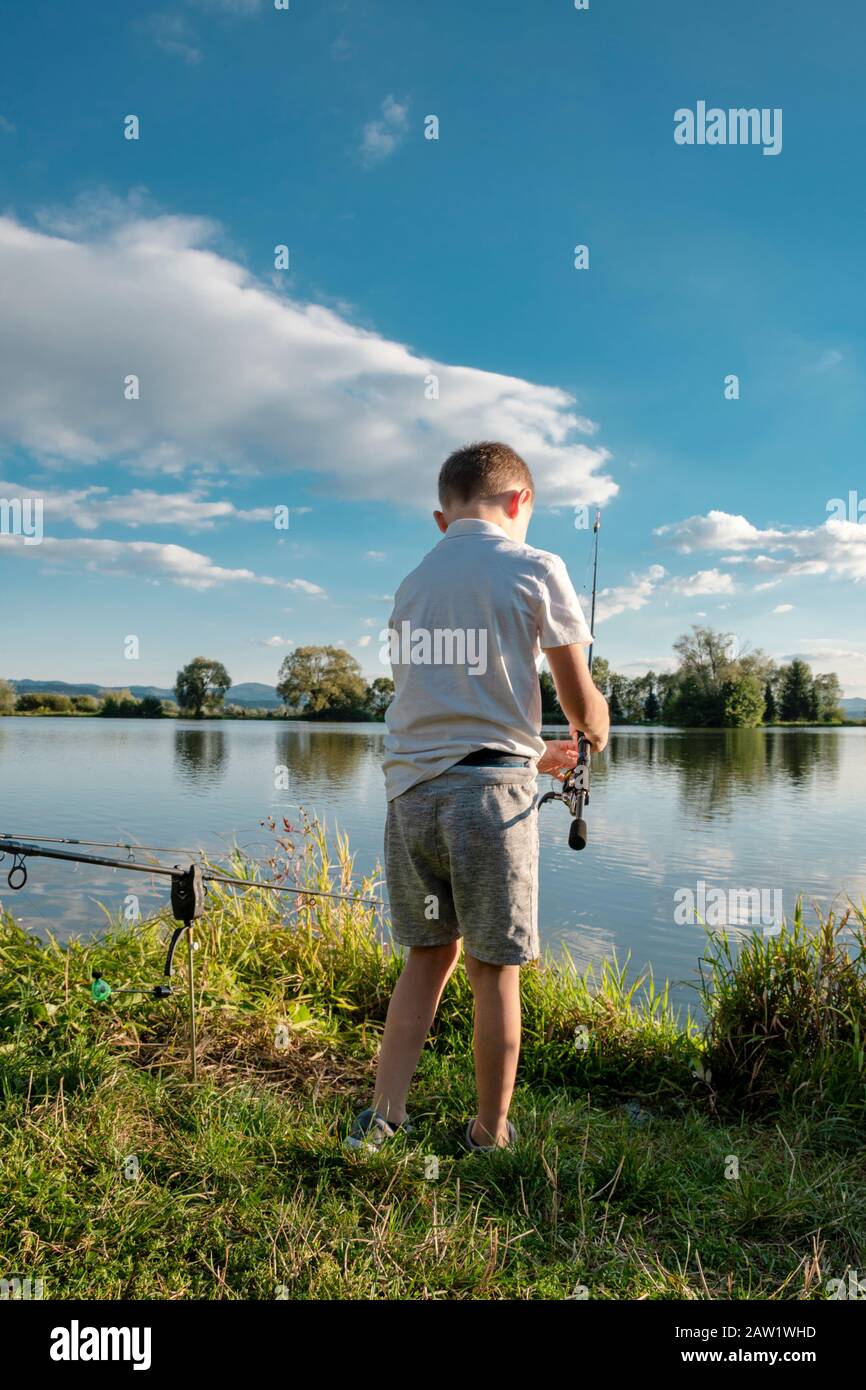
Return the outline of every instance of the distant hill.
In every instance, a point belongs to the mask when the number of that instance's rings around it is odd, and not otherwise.
[[[859,719],[866,718],[866,699],[859,697],[842,699],[840,702],[847,718]]]
[[[108,687],[86,683],[76,684],[51,680],[37,681],[26,679],[17,680],[9,679],[18,694],[39,691],[69,695],[87,695],[98,696],[104,693],[115,693],[122,689],[129,689],[136,698],[151,696],[161,699],[174,699],[174,690],[146,685],[131,685],[124,687]],[[226,696],[226,703],[238,705],[245,708],[275,709],[282,705],[274,687],[254,682],[246,682],[231,687]]]

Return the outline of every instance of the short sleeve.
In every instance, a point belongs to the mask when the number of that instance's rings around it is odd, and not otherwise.
[[[564,563],[558,556],[554,556],[542,580],[542,596],[538,619],[538,633],[541,650],[573,644],[589,646],[593,639],[579,600]]]

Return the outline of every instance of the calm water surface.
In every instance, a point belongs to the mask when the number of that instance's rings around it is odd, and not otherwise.
[[[543,943],[560,953],[565,947],[581,967],[614,954],[673,982],[677,1001],[688,1004],[704,939],[702,927],[674,925],[674,893],[702,881],[716,888],[780,890],[786,914],[800,894],[823,905],[866,895],[866,728],[840,730],[689,732],[629,729],[615,730],[608,750],[594,763],[589,846],[581,855],[568,850],[568,813],[557,803],[541,809],[540,919]],[[235,842],[253,855],[268,852],[270,838],[259,823],[269,815],[297,820],[300,807],[348,833],[359,871],[370,871],[381,856],[385,803],[380,763],[384,730],[380,725],[159,721],[6,717],[0,720],[0,831],[199,848],[216,855]],[[154,907],[166,898],[165,883],[97,868],[30,860],[28,885],[18,894],[6,887],[7,858],[0,874],[0,903],[35,932],[98,934],[106,925],[100,903],[115,914],[131,890]],[[289,790],[275,791],[275,767],[289,767]]]

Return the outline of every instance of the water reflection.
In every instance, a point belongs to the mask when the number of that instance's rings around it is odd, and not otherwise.
[[[202,790],[209,790],[224,777],[228,763],[228,745],[224,729],[209,723],[200,727],[176,727],[174,731],[174,769],[177,777],[189,786],[198,787]]]
[[[352,779],[358,779],[374,752],[375,745],[381,743],[381,737],[346,730],[345,727],[324,728],[314,725],[306,725],[298,728],[278,729],[275,746],[276,766],[288,767],[294,796],[301,796],[311,788],[346,786]]]

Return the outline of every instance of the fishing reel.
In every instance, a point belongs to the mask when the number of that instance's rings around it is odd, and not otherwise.
[[[560,789],[547,792],[539,800],[539,807],[549,801],[561,801],[566,805],[572,817],[572,821],[569,832],[569,847],[576,851],[583,850],[587,844],[588,834],[587,824],[583,816],[584,807],[589,804],[590,784],[590,749],[588,741],[581,735],[578,741],[578,759],[575,767],[566,773]]]

